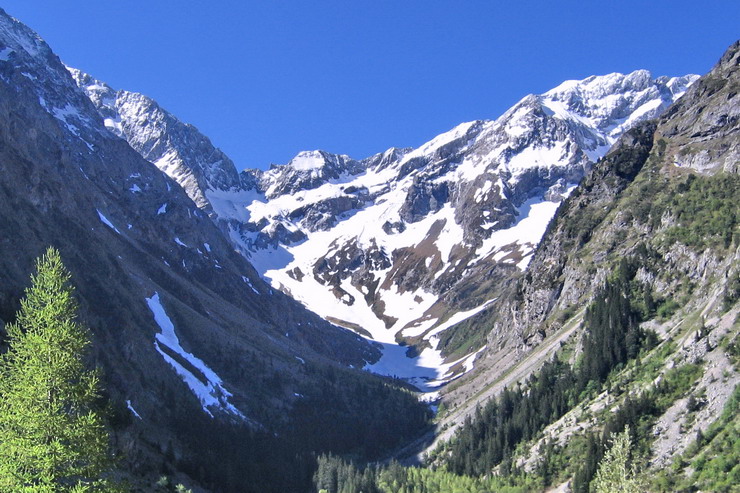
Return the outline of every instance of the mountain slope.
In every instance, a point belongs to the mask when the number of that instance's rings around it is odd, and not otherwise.
[[[222,469],[237,466],[258,439],[276,452],[272,458],[262,458],[243,472],[248,475],[261,467],[277,471],[280,461],[292,461],[306,451],[339,449],[372,456],[395,444],[404,433],[413,433],[425,423],[425,409],[404,390],[354,369],[378,358],[378,350],[353,333],[328,324],[286,296],[270,288],[179,185],[146,160],[124,140],[107,129],[97,109],[46,44],[29,29],[0,10],[0,159],[4,165],[0,183],[0,327],[13,319],[36,258],[51,244],[59,249],[77,287],[84,322],[92,328],[94,362],[103,368],[107,393],[113,403],[117,445],[127,456],[127,468],[157,478],[167,468],[184,467],[217,490],[231,490]],[[332,420],[320,422],[326,397],[333,401]],[[331,445],[326,437],[351,429],[354,433]],[[282,481],[306,484],[304,476],[274,477]],[[377,395],[392,406],[382,410],[370,396]],[[220,178],[208,160],[208,181]],[[394,430],[393,434],[377,432],[378,422]],[[252,487],[265,486],[256,478]],[[356,422],[360,412],[364,419],[360,426]],[[196,466],[205,464],[208,475]],[[280,482],[267,487],[280,489]]]
[[[402,451],[399,457],[434,443],[422,458],[425,467],[357,465],[338,457],[321,457],[313,484],[330,492],[391,491],[538,491],[581,492],[629,489],[658,492],[735,491],[740,483],[738,441],[740,298],[740,223],[738,158],[740,42],[735,42],[710,73],[698,80],[661,118],[639,124],[626,132],[558,209],[525,274],[493,305],[487,320],[493,327],[474,371],[446,387],[435,432]],[[613,453],[617,435],[624,438],[621,452]]]
[[[740,213],[736,201],[740,183],[738,172],[738,103],[740,43],[735,43],[710,73],[702,77],[657,121],[641,124],[626,133],[559,208],[525,274],[507,294],[492,304],[487,347],[478,358],[476,371],[447,388],[443,399],[447,410],[439,422],[441,440],[449,439],[467,417],[473,417],[480,404],[527,381],[554,354],[579,372],[596,329],[596,305],[615,306],[604,294],[618,277],[622,279],[624,307],[611,311],[639,323],[639,330],[656,340],[625,361],[611,368],[606,379],[571,397],[568,411],[546,427],[526,447],[519,446],[514,461],[532,473],[542,461],[542,451],[553,446],[573,464],[580,460],[569,454],[582,454],[588,431],[603,432],[605,441],[609,432],[630,423],[638,438],[642,462],[659,471],[683,454],[695,454],[710,443],[692,443],[697,435],[706,432],[728,403],[740,379],[737,368],[738,290],[740,283]],[[572,466],[557,473],[562,481],[577,471]]]
[[[201,208],[208,210],[209,203],[204,194],[205,189],[229,190],[240,186],[239,177],[231,160],[219,150],[213,147],[208,138],[199,133],[195,127],[181,122],[164,110],[153,100],[141,94],[114,90],[105,84],[73,68],[67,67],[78,85],[85,88],[85,92],[99,110],[105,125],[111,132],[124,139],[147,160],[151,162],[180,184],[194,202]]]

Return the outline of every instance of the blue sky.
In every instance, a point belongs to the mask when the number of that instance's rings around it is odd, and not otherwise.
[[[464,121],[496,118],[526,94],[544,92],[565,80],[645,68],[657,75],[704,74],[740,34],[740,1],[596,1],[478,1],[354,0],[324,1],[136,0],[112,1],[5,0],[1,7],[37,31],[66,63],[87,72],[117,88],[145,93],[184,121],[194,124],[233,159],[239,169],[287,162],[300,150],[322,149],[361,158],[392,147],[417,146]]]

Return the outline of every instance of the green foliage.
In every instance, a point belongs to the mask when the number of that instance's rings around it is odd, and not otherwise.
[[[403,467],[394,461],[383,467],[359,467],[353,463],[334,456],[320,456],[318,460],[318,468],[314,478],[314,491],[330,493],[490,493],[494,492],[515,493],[537,490],[539,486],[533,478],[522,475],[511,475],[506,478],[495,476],[484,478],[457,475],[442,469]]]
[[[310,487],[312,474],[316,466],[315,461],[310,455],[297,451],[296,447],[284,437],[265,431],[255,431],[243,423],[212,419],[204,413],[194,413],[189,416],[177,416],[173,424],[174,433],[182,439],[184,447],[193,452],[178,460],[174,465],[176,469],[188,475],[209,491],[244,493],[276,493],[305,491]]]
[[[691,388],[703,372],[702,366],[695,364],[687,364],[679,367],[674,367],[665,374],[659,383],[637,395],[627,395],[619,407],[605,423],[602,436],[603,444],[614,434],[627,427],[632,431],[635,446],[644,454],[648,454],[652,428],[656,418],[661,415],[678,399],[684,396]]]
[[[692,463],[694,471],[691,482],[705,491],[734,491],[740,484],[740,387],[736,387],[721,416],[707,431],[700,439],[707,444],[706,448]]]
[[[590,241],[593,233],[617,204],[616,200],[605,201],[599,200],[602,196],[618,196],[633,182],[642,168],[662,153],[662,144],[658,142],[657,151],[651,155],[655,127],[654,123],[646,122],[631,129],[628,133],[632,140],[633,145],[616,147],[610,154],[596,164],[592,173],[584,179],[578,189],[564,202],[554,220],[547,229],[551,231],[560,224],[564,234],[563,245],[566,250],[581,247]],[[602,193],[594,194],[595,189]],[[631,207],[624,210],[635,210]],[[599,194],[599,199],[593,198]]]
[[[657,316],[662,320],[666,320],[670,318],[680,307],[679,303],[672,299],[669,299],[662,302],[659,306],[656,312]]]
[[[600,463],[595,476],[591,484],[591,492],[596,493],[613,493],[617,492],[630,493],[641,493],[644,489],[642,484],[638,477],[636,467],[631,462],[631,450],[632,444],[628,427],[623,431],[615,436],[611,446]]]
[[[738,214],[739,209],[737,201],[740,188],[740,177],[730,173],[721,173],[714,176],[702,177],[692,174],[683,182],[678,184],[668,206],[677,220],[677,225],[666,230],[666,238],[669,244],[677,241],[696,248],[713,247],[727,248],[740,242],[740,224]]]
[[[351,454],[365,460],[375,460],[387,451],[418,435],[428,424],[432,417],[431,410],[412,393],[400,387],[400,382],[392,380],[368,379],[349,380],[346,376],[330,368],[324,370],[326,376],[322,384],[305,391],[304,396],[295,403],[290,413],[290,428],[286,430],[297,450],[307,452],[331,452],[339,454]]]
[[[572,491],[575,493],[589,493],[590,489],[590,482],[597,470],[599,460],[603,455],[603,448],[601,440],[593,433],[589,433],[587,436],[586,448],[580,456],[583,458],[574,475],[572,485]]]
[[[616,268],[587,310],[584,319],[586,331],[580,365],[574,368],[557,357],[543,365],[540,371],[530,377],[522,388],[506,389],[495,399],[490,400],[483,409],[476,412],[474,419],[466,419],[449,446],[447,464],[450,470],[458,475],[485,476],[499,465],[503,476],[511,469],[511,458],[519,444],[535,438],[542,429],[559,418],[589,396],[596,394],[612,372],[638,356],[639,352],[654,344],[654,338],[638,327],[644,313],[650,313],[654,307],[646,293],[647,289],[635,280],[638,264],[634,259],[624,259]],[[585,491],[596,469],[596,463],[610,434],[610,429],[601,441],[589,445],[592,453],[590,461],[574,463],[573,470],[577,475],[581,491]],[[546,447],[549,458],[539,471],[540,478],[546,487],[553,476],[552,462],[562,455]],[[626,415],[621,423],[621,430],[630,417]]]
[[[587,311],[583,322],[588,329],[584,339],[584,351],[581,365],[580,378],[585,387],[588,381],[604,382],[607,376],[614,368],[636,357],[645,340],[645,334],[638,325],[641,320],[640,310],[635,309],[631,300],[634,289],[632,283],[638,267],[634,261],[625,259],[621,261],[602,291],[597,294],[594,301]]]
[[[455,326],[455,330],[449,331],[442,331],[439,335],[438,349],[442,350],[443,354],[451,360],[458,359],[485,345],[488,332],[490,328],[488,323],[482,323],[479,317],[472,317]]]
[[[5,492],[28,491],[50,492],[67,491],[111,491],[114,487],[101,477],[111,466],[108,438],[99,404],[99,379],[97,373],[86,369],[83,359],[90,344],[87,330],[76,321],[77,307],[69,274],[63,265],[58,251],[50,248],[37,263],[37,274],[32,277],[32,285],[26,291],[16,323],[8,326],[9,349],[0,362],[0,490]]]
[[[657,406],[662,409],[666,409],[674,402],[685,394],[693,386],[696,381],[703,373],[704,369],[700,364],[685,364],[671,369],[665,374],[663,379],[655,386],[654,391]]]
[[[735,273],[734,275],[728,284],[723,299],[724,310],[729,310],[737,301],[740,297],[740,273]]]
[[[616,409],[605,409],[599,420],[606,420],[601,433],[589,433],[584,436],[573,436],[560,454],[565,457],[567,463],[575,466],[571,488],[575,493],[588,493],[593,491],[590,486],[599,462],[612,441],[622,430],[629,429],[631,441],[630,450],[638,457],[648,456],[655,420],[661,415],[678,399],[684,396],[695,384],[704,369],[699,365],[684,365],[672,369],[666,373],[658,384],[637,395],[626,395],[623,400]],[[667,486],[663,491],[677,491]],[[619,389],[611,395],[619,395]],[[658,359],[665,359],[659,355]]]
[[[174,484],[170,478],[166,476],[161,476],[154,486],[152,488],[152,493],[192,493],[192,490],[188,488],[182,484]]]
[[[487,474],[497,465],[509,460],[517,444],[533,438],[544,426],[556,420],[572,407],[580,390],[576,376],[571,368],[565,363],[555,359],[546,363],[539,372],[531,376],[526,383],[527,392],[519,388],[514,390],[505,388],[498,398],[490,400],[483,409],[476,412],[474,419],[468,417],[450,445],[450,452],[448,466],[452,472],[460,475],[481,476]]]
[[[708,248],[729,248],[740,243],[740,233],[739,210],[737,200],[737,191],[740,187],[740,175],[729,173],[719,173],[713,176],[707,176],[690,173],[683,179],[676,179],[663,172],[641,173],[625,197],[621,207],[637,221],[655,230],[659,230],[666,214],[676,221],[667,228],[662,236],[663,249],[679,242],[697,250]],[[654,151],[659,150],[657,145]]]
[[[665,492],[689,492],[693,491],[736,492],[740,481],[740,388],[736,386],[720,417],[703,433],[699,432],[695,440],[682,456],[676,457],[672,467],[662,471],[652,479],[651,490]],[[693,472],[689,478],[683,475],[687,464]]]
[[[192,453],[185,454],[173,465],[207,489],[220,492],[265,493],[303,492],[309,490],[316,467],[316,453],[339,453],[362,460],[374,460],[402,441],[417,436],[427,426],[430,415],[429,408],[391,379],[368,378],[364,373],[353,374],[330,368],[311,368],[312,372],[322,372],[324,384],[304,389],[304,397],[296,401],[286,421],[275,434],[267,430],[255,430],[240,422],[228,422],[212,419],[203,413],[176,415],[172,424],[174,433],[181,438],[184,447]]]

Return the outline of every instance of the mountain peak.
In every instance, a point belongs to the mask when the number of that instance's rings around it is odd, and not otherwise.
[[[51,50],[45,42],[40,37],[37,33],[13,17],[7,14],[4,10],[0,9],[0,37],[6,45],[2,56],[6,57],[10,55],[10,51],[23,51],[26,56],[34,57],[51,55]]]
[[[210,212],[212,208],[205,194],[209,190],[227,191],[240,188],[241,180],[232,161],[205,136],[193,126],[182,122],[165,110],[154,100],[142,94],[121,90],[117,90],[87,74],[71,67],[66,67],[75,81],[97,108],[104,121],[106,128],[119,137],[124,139],[146,159],[177,181],[199,207]]]
[[[685,92],[686,88],[699,77],[695,75],[671,78],[665,77],[653,78],[648,70],[637,70],[628,74],[614,73],[602,76],[592,76],[582,80],[567,81],[539,97],[542,106],[553,113],[556,118],[572,121],[598,130],[609,146],[613,144],[618,136],[636,123],[656,117]]]
[[[287,165],[296,170],[303,171],[307,171],[321,168],[326,165],[326,161],[323,152],[315,149],[314,151],[302,151],[291,160]]]

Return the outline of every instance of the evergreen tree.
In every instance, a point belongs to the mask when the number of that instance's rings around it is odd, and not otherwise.
[[[576,471],[571,488],[574,493],[589,493],[589,485],[593,477],[597,470],[599,460],[603,453],[600,446],[600,443],[594,433],[588,433],[585,454],[583,457],[583,461]]]
[[[611,446],[600,463],[595,477],[591,484],[591,491],[595,493],[640,493],[644,490],[638,477],[634,465],[630,466],[630,459],[632,442],[629,433],[628,425],[621,434],[616,435]]]
[[[37,261],[37,272],[25,294],[16,322],[8,326],[9,350],[0,360],[0,491],[7,492],[71,492],[111,491],[114,487],[101,477],[111,465],[108,436],[99,407],[99,379],[95,371],[86,370],[83,359],[90,344],[87,330],[76,321],[77,306],[69,273],[63,265],[58,251],[50,247],[44,256]]]

